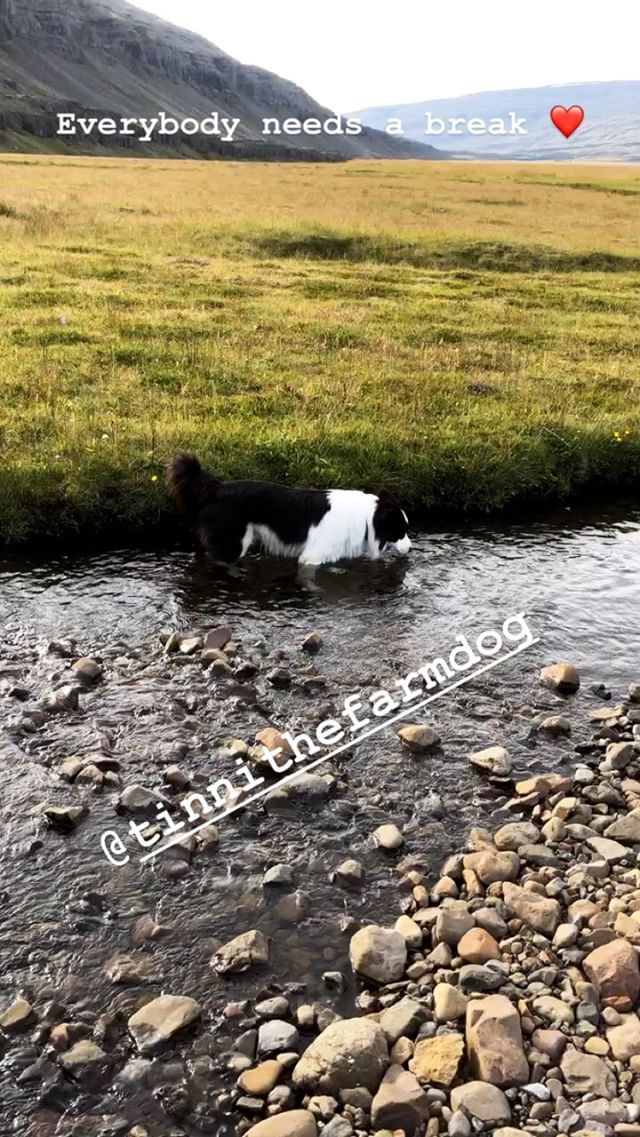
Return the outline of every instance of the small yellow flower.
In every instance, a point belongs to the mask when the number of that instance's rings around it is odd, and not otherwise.
[[[158,480],[158,475],[154,475],[156,474],[152,475],[150,480],[153,482],[157,482]]]

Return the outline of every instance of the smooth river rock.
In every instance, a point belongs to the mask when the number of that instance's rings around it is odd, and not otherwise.
[[[486,773],[501,778],[507,777],[511,773],[512,763],[508,752],[504,747],[496,745],[473,753],[469,755],[469,761],[472,765]]]
[[[379,984],[387,984],[398,980],[403,977],[407,959],[406,939],[398,932],[391,928],[385,928],[374,925],[369,925],[357,932],[350,941],[350,961],[355,972]]]
[[[335,1094],[342,1090],[362,1086],[373,1092],[377,1090],[383,1075],[389,1064],[388,1047],[384,1032],[378,1024],[369,1019],[363,1017],[337,1021],[324,1030],[310,1045],[294,1068],[292,1077],[293,1083],[298,1088]]]
[[[574,693],[580,687],[580,677],[577,668],[571,662],[560,662],[556,664],[544,667],[540,673],[541,682],[546,686],[561,693]]]
[[[317,1137],[318,1132],[316,1120],[313,1114],[306,1110],[288,1110],[283,1113],[266,1119],[253,1126],[246,1132],[245,1137]]]
[[[140,1053],[145,1054],[153,1050],[182,1029],[200,1017],[200,1007],[194,999],[184,996],[163,995],[145,1004],[129,1018],[127,1025]]]
[[[404,838],[399,828],[394,824],[389,823],[382,825],[375,830],[372,836],[377,846],[387,850],[395,850],[401,847],[404,843]]]
[[[451,1093],[451,1108],[455,1111],[463,1108],[473,1117],[487,1125],[498,1125],[511,1120],[511,1112],[508,1100],[500,1088],[481,1081],[473,1081],[454,1088]]]
[[[236,937],[220,948],[214,955],[211,961],[211,967],[220,974],[232,974],[245,971],[252,967],[267,963],[269,959],[269,945],[263,934],[257,930],[251,930]]]
[[[417,753],[421,753],[427,750],[438,746],[440,742],[440,737],[432,727],[422,724],[408,724],[398,729],[397,734],[402,743],[412,752]]]

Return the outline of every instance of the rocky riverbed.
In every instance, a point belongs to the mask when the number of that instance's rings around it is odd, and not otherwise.
[[[640,969],[640,683],[622,692],[585,690],[571,664],[532,670],[526,700],[505,705],[480,684],[470,689],[478,723],[475,739],[461,738],[459,711],[452,696],[436,717],[409,718],[354,761],[335,759],[262,799],[175,845],[146,867],[135,858],[117,868],[104,858],[97,838],[106,827],[126,834],[129,823],[183,817],[182,798],[211,782],[213,753],[216,776],[233,775],[240,761],[262,770],[261,748],[286,728],[301,729],[328,716],[354,680],[323,669],[325,646],[317,634],[284,648],[236,637],[232,627],[163,633],[144,649],[113,643],[103,651],[64,640],[37,644],[19,635],[3,645],[0,674],[3,829],[0,946],[0,1132],[81,1137],[193,1137],[205,1133],[267,1137],[342,1137],[496,1133],[501,1137],[640,1133]],[[438,773],[462,746],[478,824],[466,834],[463,784],[457,809],[437,794]],[[363,689],[386,681],[379,675],[361,676]],[[126,693],[128,721],[117,715]],[[438,873],[436,852],[450,853]]]

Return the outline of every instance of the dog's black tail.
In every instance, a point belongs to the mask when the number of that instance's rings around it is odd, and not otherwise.
[[[191,520],[195,520],[204,501],[220,482],[203,470],[199,461],[193,454],[183,452],[175,455],[168,463],[166,481],[168,492],[180,510]]]

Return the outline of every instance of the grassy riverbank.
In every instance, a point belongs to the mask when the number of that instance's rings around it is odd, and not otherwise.
[[[594,483],[630,481],[640,476],[637,273],[640,268],[640,171],[630,167],[356,162],[337,167],[0,156],[0,538],[13,540],[83,528],[90,530],[155,523],[163,507],[162,462],[177,447],[191,447],[226,476],[262,476],[295,483],[394,488],[415,508],[498,509],[518,499],[563,495]]]

